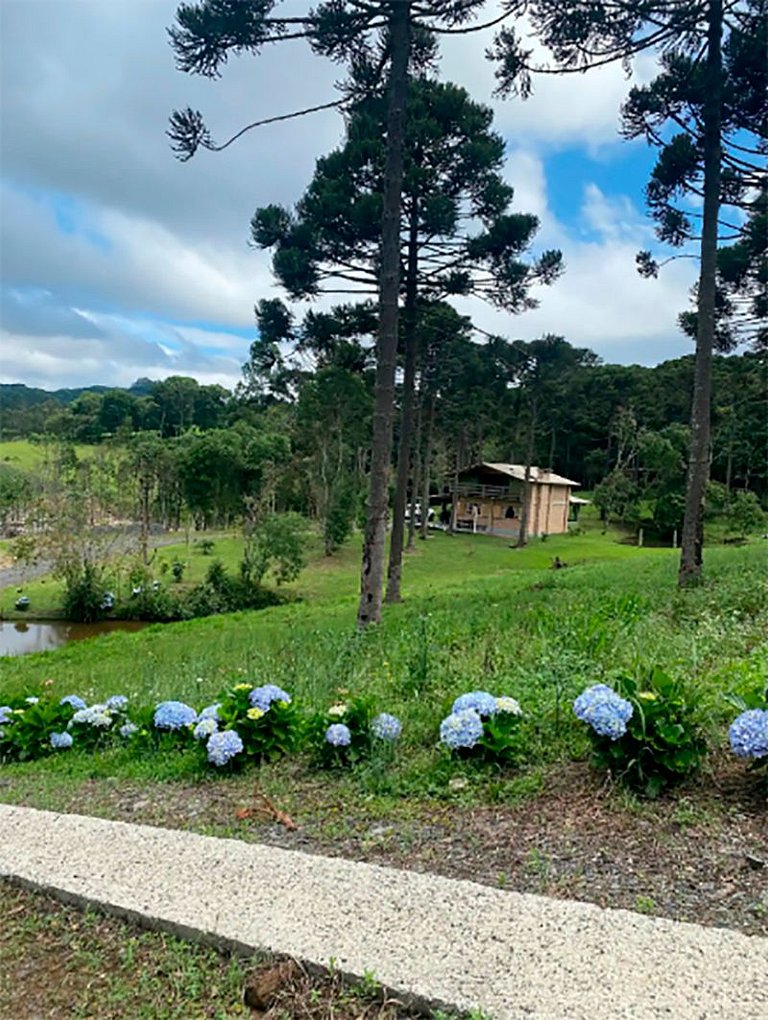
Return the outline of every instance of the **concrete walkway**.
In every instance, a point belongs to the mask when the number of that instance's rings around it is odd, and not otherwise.
[[[496,1020],[763,1020],[768,1017],[768,941],[728,931],[644,917],[633,913],[493,889],[472,883],[189,833],[0,805],[0,873],[80,902],[94,904],[191,937],[221,940],[222,944],[285,953],[308,962],[327,964],[332,957],[343,971],[359,976],[369,969],[387,986],[432,1001],[464,1008],[483,1007]]]

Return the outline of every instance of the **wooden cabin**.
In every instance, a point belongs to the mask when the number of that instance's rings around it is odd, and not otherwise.
[[[454,525],[457,530],[479,532],[513,538],[518,536],[525,487],[525,465],[483,462],[467,468],[459,473],[457,503],[454,513]],[[528,535],[533,536],[567,533],[572,489],[580,484],[545,469],[533,466],[530,472],[530,498],[528,512]]]

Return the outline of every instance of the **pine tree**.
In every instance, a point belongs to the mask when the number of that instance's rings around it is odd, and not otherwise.
[[[690,212],[680,206],[692,193],[703,199],[698,255],[700,262],[696,318],[696,358],[691,413],[691,436],[679,579],[681,587],[699,581],[702,568],[702,519],[709,468],[712,361],[717,329],[717,251],[721,233],[721,209],[741,202],[748,188],[759,186],[764,171],[754,159],[765,151],[766,0],[532,0],[508,0],[506,11],[517,15],[528,14],[541,39],[554,55],[554,66],[539,66],[511,28],[501,29],[492,50],[502,91],[529,95],[536,72],[568,74],[618,61],[627,66],[635,55],[648,50],[661,56],[661,73],[649,87],[633,89],[624,111],[625,133],[630,137],[643,136],[659,148],[659,157],[647,189],[649,209],[657,221],[659,239],[679,247],[695,237]],[[655,264],[648,252],[639,255],[639,269],[653,274]],[[745,142],[741,133],[749,132],[755,140]]]

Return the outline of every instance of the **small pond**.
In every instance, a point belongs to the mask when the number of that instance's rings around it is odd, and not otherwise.
[[[15,656],[38,652],[53,650],[70,642],[94,637],[114,631],[136,631],[147,625],[140,621],[106,620],[89,624],[64,621],[52,621],[16,620],[14,621],[0,621],[0,656]]]

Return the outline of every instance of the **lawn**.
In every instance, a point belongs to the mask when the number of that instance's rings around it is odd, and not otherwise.
[[[355,629],[358,550],[352,545],[331,562],[318,557],[294,587],[303,600],[253,613],[239,613],[117,634],[3,662],[0,698],[24,693],[79,694],[90,702],[123,693],[139,705],[174,697],[201,708],[233,681],[280,684],[307,711],[362,693],[403,720],[404,732],[394,763],[385,770],[373,764],[346,771],[318,772],[304,754],[226,779],[203,775],[191,751],[135,756],[125,746],[90,755],[74,752],[1,768],[0,799],[56,810],[73,810],[392,863],[675,917],[765,932],[768,909],[761,873],[745,867],[744,860],[768,861],[765,796],[756,777],[727,753],[727,727],[736,712],[725,696],[759,690],[768,675],[768,557],[765,544],[706,550],[706,584],[685,593],[676,589],[677,556],[672,549],[636,549],[596,532],[533,543],[521,552],[489,537],[435,535],[406,560],[404,603],[386,608],[383,624],[360,634]],[[655,666],[686,680],[712,751],[701,774],[650,806],[627,795],[589,768],[587,736],[571,712],[571,700],[586,686],[625,675],[642,677]],[[438,726],[457,694],[476,688],[512,696],[523,704],[523,759],[517,768],[484,768],[446,758],[437,745]],[[238,822],[237,810],[251,802],[254,783],[300,823],[298,836],[267,817]],[[679,865],[681,860],[713,880],[700,888]],[[570,565],[564,571],[550,569],[555,554]]]
[[[4,463],[28,472],[34,471],[50,454],[53,447],[52,443],[34,443],[27,440],[5,440],[0,442],[0,463]],[[74,444],[74,449],[78,458],[91,457],[98,448],[94,445]]]

